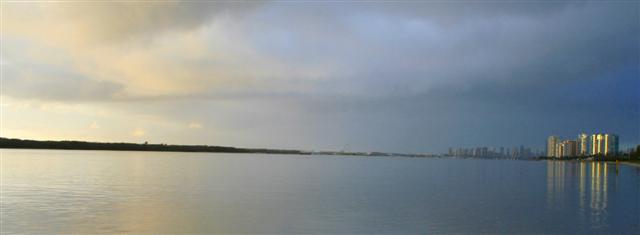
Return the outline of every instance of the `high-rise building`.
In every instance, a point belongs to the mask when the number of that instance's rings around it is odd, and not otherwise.
[[[573,140],[565,140],[558,144],[558,150],[557,150],[559,154],[557,157],[566,157],[577,156],[577,142]]]
[[[584,133],[582,133],[578,135],[577,144],[578,151],[578,155],[583,156],[588,155],[590,151],[589,150],[589,144],[588,135]]]
[[[556,152],[554,153],[554,157],[558,157],[558,158],[562,157],[562,153],[564,152],[565,145],[561,144],[563,143],[558,143],[556,146]]]
[[[618,153],[619,149],[618,137],[617,135],[609,134],[605,134],[605,155],[610,155],[610,154],[614,155]]]
[[[611,134],[593,134],[590,139],[591,155],[610,155],[618,153],[618,136]]]
[[[603,148],[601,148],[602,146],[603,139],[603,135],[599,134],[593,134],[590,139],[591,145],[590,143],[591,149],[590,155],[594,155],[602,153]]]
[[[547,142],[547,157],[556,157],[560,156],[558,154],[557,148],[560,141],[560,138],[557,136],[549,136]]]

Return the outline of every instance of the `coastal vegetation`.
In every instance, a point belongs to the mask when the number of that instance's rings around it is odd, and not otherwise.
[[[280,154],[309,154],[306,152],[297,150],[265,149],[241,148],[221,146],[195,145],[178,145],[156,144],[148,144],[147,142],[139,144],[135,143],[110,143],[96,142],[74,141],[45,141],[29,140],[5,138],[0,137],[0,148],[36,149],[53,149],[76,150],[105,150],[128,151],[159,151],[182,152],[213,152],[236,153],[257,153]]]
[[[179,152],[209,152],[232,153],[253,153],[276,154],[320,155],[362,156],[377,156],[400,157],[433,157],[438,156],[431,154],[418,154],[396,153],[372,152],[325,151],[315,151],[293,150],[277,149],[255,148],[241,148],[221,146],[197,145],[176,145],[139,143],[109,143],[97,142],[75,141],[44,141],[6,138],[0,137],[0,148],[29,149],[50,149],[73,150],[103,150],[126,151],[156,151]]]

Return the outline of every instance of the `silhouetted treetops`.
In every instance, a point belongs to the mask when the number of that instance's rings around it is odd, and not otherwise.
[[[263,149],[240,148],[219,146],[197,145],[178,145],[156,144],[148,144],[146,141],[144,144],[128,143],[107,143],[95,142],[73,141],[43,141],[16,139],[4,138],[0,137],[0,148],[15,148],[38,149],[57,149],[80,150],[110,150],[133,151],[160,151],[183,152],[213,152],[236,153],[263,153],[286,154],[307,154],[309,153],[297,150]]]

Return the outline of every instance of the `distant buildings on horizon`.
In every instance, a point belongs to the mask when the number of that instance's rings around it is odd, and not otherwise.
[[[605,156],[618,154],[619,144],[618,136],[614,134],[604,134],[600,133],[589,135],[581,132],[575,140],[573,139],[562,140],[560,137],[554,135],[547,137],[547,145],[546,156],[558,158],[567,157],[601,155]]]
[[[544,152],[541,150],[532,150],[531,148],[525,147],[521,145],[512,148],[506,147],[493,148],[485,147],[461,148],[449,148],[447,156],[460,157],[468,157],[491,158],[528,158],[536,156],[543,156]]]

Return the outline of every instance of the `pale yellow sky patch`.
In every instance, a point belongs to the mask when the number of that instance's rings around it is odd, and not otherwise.
[[[145,136],[146,132],[142,129],[141,128],[137,128],[133,130],[130,134],[134,137],[141,137]]]
[[[99,126],[98,123],[94,121],[95,122],[92,122],[89,126],[90,129],[98,129],[100,128],[100,124]]]
[[[198,122],[193,121],[189,123],[188,126],[191,129],[202,129],[203,127],[203,125],[202,124]]]

